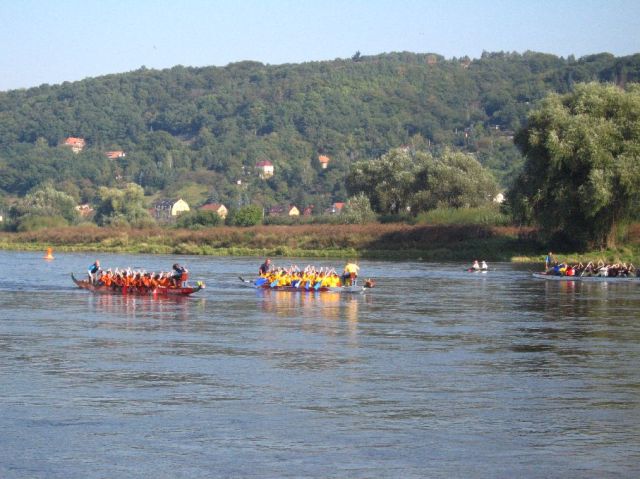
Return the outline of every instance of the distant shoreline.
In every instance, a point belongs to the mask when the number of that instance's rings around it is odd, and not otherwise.
[[[183,255],[342,258],[431,261],[470,261],[477,259],[489,261],[541,262],[548,249],[535,238],[535,232],[532,228],[492,227],[473,225],[445,225],[368,224],[364,225],[313,225],[237,227],[219,227],[189,230],[156,227],[147,229],[115,228],[102,228],[95,226],[80,226],[16,233],[0,232],[0,250],[44,251],[48,248],[60,252],[114,253]],[[576,253],[557,251],[558,259],[574,262],[602,259],[606,261],[640,261],[640,243],[620,245],[617,250]]]

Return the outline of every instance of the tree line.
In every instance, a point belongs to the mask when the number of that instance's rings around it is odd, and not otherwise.
[[[147,69],[56,85],[0,93],[0,208],[13,204],[14,227],[29,228],[29,222],[52,221],[78,221],[67,214],[36,213],[45,196],[53,204],[88,202],[94,205],[98,224],[147,224],[147,204],[152,198],[183,196],[195,206],[206,201],[223,202],[236,212],[251,212],[250,206],[283,203],[314,205],[319,212],[336,201],[348,201],[355,219],[377,214],[417,213],[440,207],[468,207],[490,201],[498,190],[510,188],[508,207],[519,222],[538,222],[549,231],[594,228],[578,238],[610,244],[612,227],[630,217],[638,204],[624,199],[635,198],[624,181],[633,173],[634,157],[628,147],[628,160],[617,174],[602,173],[606,168],[579,170],[573,165],[560,172],[576,176],[574,189],[548,188],[549,183],[563,184],[557,170],[542,170],[540,157],[559,158],[596,157],[606,151],[617,159],[615,136],[596,129],[606,119],[610,129],[622,129],[634,107],[630,99],[573,138],[580,121],[548,134],[550,141],[563,132],[565,140],[544,150],[537,142],[548,126],[548,117],[577,94],[583,95],[575,108],[567,107],[566,117],[579,114],[586,98],[616,98],[594,85],[583,87],[582,82],[608,82],[619,87],[630,86],[624,98],[633,98],[633,83],[640,79],[640,55],[618,58],[608,54],[564,58],[538,53],[484,53],[480,59],[456,58],[448,60],[433,54],[396,53],[324,62],[274,66],[247,61],[222,67],[188,68],[178,66],[161,72]],[[610,207],[605,191],[627,192],[615,201],[626,204],[607,216],[603,209],[588,214],[587,197]],[[554,201],[566,208],[582,207],[583,216],[567,225],[545,211]],[[77,155],[59,144],[69,135],[85,138],[88,146]],[[258,177],[253,166],[263,158],[275,164],[276,174],[267,180]],[[113,160],[106,158],[105,150],[125,150],[126,156]],[[605,144],[595,144],[591,153],[584,153],[595,138],[606,138]],[[317,162],[320,154],[331,158],[326,170]],[[585,175],[590,175],[591,187],[584,185]]]
[[[480,59],[456,58],[447,60],[438,55],[399,53],[289,65],[266,65],[255,62],[241,62],[222,67],[187,68],[179,66],[161,71],[142,68],[133,72],[0,93],[0,189],[6,196],[21,196],[49,179],[80,202],[94,201],[99,187],[135,182],[144,188],[145,194],[171,196],[187,184],[200,184],[206,189],[194,201],[210,200],[240,205],[255,202],[310,204],[324,206],[346,198],[345,179],[353,162],[377,158],[394,148],[409,144],[428,151],[450,147],[475,154],[482,164],[493,172],[502,186],[508,186],[522,166],[522,157],[510,139],[510,134],[524,124],[527,114],[548,92],[569,92],[575,83],[586,81],[613,81],[621,84],[639,80],[640,56],[617,58],[606,53],[575,59],[532,52],[521,53],[484,53]],[[276,175],[268,181],[257,181],[253,165],[263,158],[275,164]],[[87,148],[77,156],[58,145],[69,135],[87,140]],[[125,157],[110,161],[103,155],[106,150],[125,150]],[[316,160],[321,153],[332,159],[325,171]],[[242,178],[246,187],[240,191],[236,186]]]

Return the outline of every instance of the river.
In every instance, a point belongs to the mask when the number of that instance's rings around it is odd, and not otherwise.
[[[159,272],[177,261],[189,267],[192,280],[203,280],[208,287],[187,299],[167,299],[98,295],[74,287],[68,274],[84,275],[96,256],[60,253],[46,262],[42,253],[1,252],[0,257],[0,478],[288,478],[532,478],[639,477],[640,468],[640,284],[583,283],[571,284],[532,279],[528,267],[493,263],[488,274],[466,273],[460,264],[361,261],[362,275],[377,279],[376,288],[362,295],[256,291],[239,282],[238,275],[251,279],[262,259],[100,254],[102,267],[131,266]],[[315,264],[341,266],[337,261],[320,260]],[[276,265],[289,265],[293,260],[275,258]]]

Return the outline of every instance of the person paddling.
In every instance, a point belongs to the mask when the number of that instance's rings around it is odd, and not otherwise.
[[[545,271],[549,272],[549,269],[557,263],[556,259],[554,257],[552,252],[549,252],[547,256],[545,258]]]
[[[88,275],[91,282],[91,283],[95,284],[98,274],[101,270],[100,263],[98,259],[96,259],[96,260],[93,264],[88,267]]]
[[[186,283],[188,276],[188,271],[185,267],[176,263],[172,266],[173,270],[171,277],[174,282],[175,286],[178,287],[182,286],[185,281]]]
[[[359,271],[359,266],[353,262],[348,261],[344,268],[342,277],[342,281],[345,286],[349,284],[355,286],[357,279]]]
[[[268,274],[271,269],[271,262],[270,258],[266,258],[265,262],[259,266],[259,276],[263,276],[267,274]]]

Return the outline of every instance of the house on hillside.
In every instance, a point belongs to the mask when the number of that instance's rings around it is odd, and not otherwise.
[[[125,157],[126,155],[125,151],[119,150],[115,150],[113,151],[109,151],[105,152],[105,154],[109,159],[113,160]]]
[[[296,206],[290,205],[286,206],[280,205],[269,208],[268,212],[269,216],[281,216],[297,217],[301,214],[299,210]]]
[[[266,179],[274,175],[274,166],[272,162],[268,160],[262,160],[257,162],[256,168],[261,179]]]
[[[228,213],[228,209],[222,204],[216,203],[211,203],[203,205],[198,210],[205,211],[212,211],[216,213],[220,218],[225,219]]]
[[[161,200],[155,203],[153,209],[153,216],[158,220],[163,221],[169,221],[174,219],[181,213],[190,211],[190,208],[187,202],[180,198],[177,200],[171,200],[167,199]]]
[[[326,211],[326,213],[333,214],[337,214],[341,213],[346,203],[342,202],[334,202]]]
[[[63,146],[70,147],[73,152],[77,153],[81,152],[84,148],[86,144],[85,139],[77,137],[68,137],[63,141]]]
[[[320,155],[318,158],[318,160],[320,164],[322,169],[326,169],[327,168],[330,161],[330,159],[328,156],[324,155]]]

